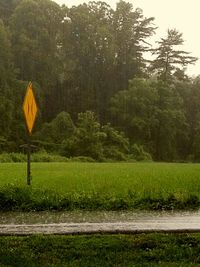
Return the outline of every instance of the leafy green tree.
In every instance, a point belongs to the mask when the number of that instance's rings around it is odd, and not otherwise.
[[[154,32],[153,18],[145,18],[141,9],[134,9],[133,5],[122,0],[118,2],[115,11],[107,3],[92,1],[88,3],[69,8],[65,6],[61,7],[51,0],[0,0],[0,141],[0,150],[19,150],[20,145],[26,143],[25,124],[21,108],[27,84],[31,79],[34,83],[34,89],[39,107],[37,122],[34,131],[33,138],[39,140],[39,144],[49,151],[54,151],[69,156],[88,156],[98,160],[110,159],[117,160],[125,160],[128,153],[140,157],[150,152],[155,160],[170,160],[190,158],[198,162],[200,158],[200,128],[199,124],[200,112],[200,86],[199,77],[193,79],[184,74],[187,66],[196,62],[196,58],[191,56],[180,48],[183,44],[182,34],[174,29],[168,30],[167,35],[158,42],[158,47],[151,50],[155,58],[148,70],[144,52],[150,50],[148,39]]]
[[[171,160],[177,157],[177,140],[180,134],[178,130],[183,128],[186,122],[185,115],[183,108],[183,102],[180,96],[173,86],[161,81],[154,81],[142,79],[134,79],[130,81],[128,90],[121,91],[112,98],[111,105],[111,112],[113,115],[113,120],[118,127],[126,132],[132,144],[143,145],[145,150],[151,153],[154,159],[159,160]]]
[[[3,21],[5,25],[8,25],[9,24],[9,20],[15,8],[22,0],[0,0],[0,17]]]
[[[52,130],[52,136],[54,141],[59,142],[63,142],[63,140],[65,140],[73,136],[75,129],[75,127],[70,115],[68,114],[70,113],[62,112],[57,115],[57,117],[51,122]]]
[[[182,134],[182,136],[187,135],[182,145],[180,144],[181,151],[182,157],[187,158],[188,155],[191,159],[198,160],[199,160],[199,144],[198,146],[199,135],[200,127],[199,129],[200,107],[200,81],[199,77],[196,77],[196,78],[186,82],[178,82],[176,83],[176,87],[184,102],[184,106],[187,125],[187,127],[184,127],[184,134]]]
[[[58,31],[62,17],[62,13],[60,7],[56,3],[49,0],[23,0],[16,8],[11,19],[12,41],[15,58],[15,64],[20,70],[20,78],[27,80],[33,79],[31,80],[43,83],[46,78],[51,79],[55,78],[54,72],[57,66],[56,55],[58,47]]]
[[[126,2],[121,0],[117,3],[117,7],[114,16],[113,20],[115,40],[116,46],[115,58],[116,70],[115,69],[116,77],[115,75],[117,85],[120,90],[127,88],[129,79],[139,76],[144,75],[145,61],[143,56],[143,52],[149,49],[147,38],[154,34],[155,27],[152,25],[154,18],[145,18],[141,9],[134,10],[132,4]]]
[[[1,72],[0,79],[0,93],[8,96],[10,94],[9,85],[8,85],[14,78],[13,72],[12,57],[11,45],[8,31],[5,27],[2,21],[0,20],[0,65],[0,74]]]
[[[62,144],[62,143],[67,141],[68,139],[72,137],[75,131],[75,127],[70,115],[66,112],[62,112],[58,114],[55,119],[54,119],[49,123],[45,123],[42,128],[41,131],[35,134],[35,138],[45,141],[50,145],[51,143],[56,144]]]
[[[11,129],[11,125],[13,117],[13,113],[14,109],[12,101],[3,96],[0,96],[0,112],[1,116],[0,125],[0,129],[1,135],[2,135],[7,138],[9,137]]]
[[[79,113],[78,116],[77,126],[75,136],[75,152],[74,156],[87,156],[91,157],[95,159],[101,160],[103,156],[103,153],[102,140],[105,139],[105,135],[101,130],[100,124],[97,120],[94,113],[90,111],[88,111],[84,113]]]
[[[102,132],[105,133],[105,138],[103,141],[103,150],[104,148],[103,154],[105,159],[120,160],[127,160],[127,155],[129,152],[129,142],[128,138],[125,137],[124,133],[118,131],[112,127],[111,126],[110,124],[105,124],[107,125],[102,126]]]
[[[110,76],[112,75],[114,56],[114,47],[112,28],[112,16],[113,10],[105,2],[90,2],[87,6],[87,4],[80,5],[66,10],[66,18],[63,24],[63,44],[62,49],[64,57],[63,80],[64,94],[71,97],[66,97],[67,104],[71,107],[71,111],[75,114],[88,110],[92,110],[101,116],[101,115],[105,109],[102,108],[102,99],[104,99],[104,105],[109,93],[109,88],[111,85]]]
[[[131,157],[132,158],[138,161],[151,161],[152,159],[151,155],[145,151],[142,145],[133,144],[131,147],[130,151]]]
[[[130,80],[128,90],[124,90],[117,93],[111,100],[111,113],[113,117],[113,124],[119,127],[123,131],[125,132],[132,142],[140,144],[141,143],[150,148],[151,144],[152,135],[152,128],[155,127],[156,122],[155,115],[155,106],[157,99],[157,93],[156,89],[152,85],[152,84],[149,80],[141,79],[137,79]]]
[[[63,18],[63,14],[61,9],[55,2],[48,0],[23,0],[16,7],[10,21],[10,25],[12,36],[12,44],[15,66],[19,71],[18,79],[36,82],[41,86],[44,100],[44,103],[42,113],[48,119],[56,108],[52,94],[52,89],[58,84],[58,76],[60,72],[60,60],[58,55],[60,39],[59,40],[60,25]]]
[[[97,114],[102,122],[108,121],[109,115],[108,111],[110,98],[118,91],[126,87],[129,79],[142,73],[142,69],[145,66],[142,54],[147,49],[147,45],[143,45],[146,39],[153,34],[154,30],[152,26],[153,18],[144,18],[141,10],[134,11],[132,5],[121,0],[117,5],[117,11],[112,10],[110,6],[103,2],[93,2],[66,9],[66,19],[63,24],[63,54],[66,59],[64,69],[66,70],[63,75],[66,94],[71,96],[65,99],[73,109],[72,112],[75,113],[87,110],[92,110]],[[74,101],[76,106],[73,105]]]
[[[76,126],[74,124],[69,114],[65,112],[62,112],[54,119],[49,123],[45,123],[40,131],[34,134],[34,139],[37,139],[37,144],[42,148],[44,148],[48,151],[53,151],[61,154],[68,157],[79,156],[83,156],[90,157],[96,160],[100,160],[100,161],[109,159],[112,160],[126,160],[129,149],[129,140],[125,137],[123,133],[119,132],[112,127],[108,124],[101,126],[93,112],[87,111],[88,112],[78,114],[78,118]]]
[[[11,46],[9,36],[9,34],[2,21],[0,19],[0,112],[1,116],[0,125],[0,136],[2,136],[7,140],[8,140],[11,132],[11,127],[13,119],[14,107],[14,99],[12,85],[14,85],[14,82],[15,76],[13,73],[14,71],[12,63],[12,57]]]
[[[190,148],[191,154],[189,154],[188,158],[193,161],[196,162],[200,162],[200,121],[199,123],[200,118],[200,114],[199,112],[197,116],[198,120],[196,121],[196,125],[194,129],[195,133],[193,137],[192,135],[192,147]]]
[[[152,140],[154,143],[155,148],[154,149],[154,158],[157,160],[166,161],[170,161],[179,157],[177,154],[177,141],[180,137],[183,129],[186,124],[186,120],[185,115],[183,108],[183,101],[174,86],[162,81],[158,81],[153,84],[157,92],[158,97],[155,106],[156,106],[155,115],[156,123],[152,131]]]
[[[167,37],[165,38],[161,38],[161,41],[156,42],[160,45],[156,49],[152,49],[152,53],[156,56],[156,58],[152,63],[151,69],[157,72],[160,78],[165,81],[170,80],[171,77],[173,73],[179,69],[180,67],[184,68],[191,64],[195,63],[197,61],[197,57],[189,56],[190,53],[182,50],[176,49],[179,48],[182,44],[183,46],[184,41],[182,37],[182,33],[179,33],[176,29],[172,29],[167,31]]]

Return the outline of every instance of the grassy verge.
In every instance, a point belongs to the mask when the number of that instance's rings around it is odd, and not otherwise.
[[[198,197],[194,195],[186,195],[179,200],[175,195],[171,194],[165,198],[161,196],[160,197],[148,196],[140,198],[133,192],[129,191],[128,194],[123,196],[110,194],[105,195],[93,192],[94,193],[77,193],[59,194],[54,191],[46,191],[29,187],[16,187],[11,185],[1,188],[0,193],[0,211],[27,211],[64,210],[68,211],[77,210],[91,210],[89,211],[104,210],[111,211],[136,209],[145,210],[185,210],[198,209],[200,206],[200,201]]]
[[[26,164],[21,163],[11,164],[0,164],[0,210],[71,210],[78,209],[95,210],[146,209],[153,210],[190,209],[200,208],[200,164],[178,164],[156,163],[36,163],[32,164],[32,172],[33,178],[31,187],[26,187]]]
[[[199,266],[200,260],[200,234],[144,234],[135,236],[118,235],[108,236],[104,235],[86,236],[47,236],[17,237],[0,237],[0,266],[33,267],[46,266],[86,266],[96,267],[117,266],[167,266]]]

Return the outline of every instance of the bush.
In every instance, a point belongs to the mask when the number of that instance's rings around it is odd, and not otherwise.
[[[88,158],[92,159],[99,161],[123,161],[127,160],[127,155],[129,152],[129,140],[125,137],[124,133],[120,132],[113,128],[110,124],[101,125],[98,121],[94,113],[90,111],[86,111],[86,112],[78,114],[78,119],[76,125],[73,122],[69,114],[65,112],[61,112],[51,123],[46,123],[43,127],[41,131],[35,134],[35,138],[40,140],[35,141],[41,148],[45,148],[49,153],[55,151],[62,156],[67,157],[75,157],[75,160],[80,157],[83,158],[79,161],[89,161],[83,159]],[[48,161],[45,157],[44,161]]]
[[[150,154],[144,150],[143,146],[135,144],[131,146],[131,158],[132,158],[138,161],[152,161],[152,158]]]
[[[59,155],[55,155],[47,153],[47,152],[44,151],[42,152],[33,153],[31,156],[31,160],[34,162],[66,162],[69,160],[65,157],[63,157]]]
[[[84,156],[80,156],[78,157],[73,157],[69,159],[70,161],[75,162],[95,162],[95,160],[93,158]]]
[[[26,160],[26,155],[21,153],[10,153],[10,155],[12,162],[25,162]]]
[[[43,141],[45,141],[50,144],[51,143],[55,144],[59,144],[63,142],[65,140],[67,140],[73,136],[75,128],[73,122],[69,113],[62,111],[64,112],[59,113],[50,123],[44,123],[44,124],[40,132],[35,133],[34,137],[35,136],[38,140],[38,138]]]
[[[21,153],[4,153],[0,154],[0,161],[1,163],[18,162],[25,162],[26,160],[26,155],[25,155]]]
[[[103,153],[105,159],[113,160],[118,161],[126,161],[127,159],[127,155],[129,151],[129,140],[125,137],[123,133],[118,131],[112,127],[111,126],[110,124],[107,124],[102,127],[103,132],[107,135],[106,136],[103,143],[104,150]]]
[[[11,154],[6,153],[2,153],[1,155],[0,153],[0,161],[1,163],[12,162],[10,155]]]
[[[70,160],[65,157],[63,157],[59,155],[49,154],[47,152],[43,151],[42,152],[32,153],[31,156],[31,161],[34,162],[66,162]],[[26,162],[27,158],[25,154],[19,153],[3,153],[1,154],[0,155],[0,162],[3,163],[20,162]]]
[[[111,147],[104,148],[104,151],[105,161],[111,160],[109,161],[126,161],[127,159],[127,155],[120,151],[118,147],[113,146],[109,146]]]

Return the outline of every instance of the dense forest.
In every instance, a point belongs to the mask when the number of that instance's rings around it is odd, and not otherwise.
[[[96,160],[102,160],[152,159],[158,161],[200,161],[200,77],[189,77],[186,73],[187,66],[196,62],[197,58],[181,48],[184,43],[182,33],[175,29],[169,29],[153,48],[149,43],[149,38],[157,33],[153,17],[146,18],[142,10],[125,1],[119,1],[114,11],[106,2],[92,2],[73,7],[61,6],[50,0],[0,0],[0,152],[17,152],[22,151],[21,145],[26,144],[26,129],[22,109],[22,105],[27,85],[32,81],[39,109],[36,122],[32,136],[32,141],[39,149],[69,157],[82,156],[90,157]],[[147,53],[152,55],[151,60],[147,59]]]

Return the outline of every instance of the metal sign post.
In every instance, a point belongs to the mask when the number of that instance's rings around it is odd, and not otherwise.
[[[31,81],[28,85],[26,93],[24,100],[23,106],[23,110],[26,122],[27,130],[27,184],[30,185],[31,183],[31,136],[33,127],[35,122],[37,111],[38,110],[37,106],[33,92],[32,85]]]
[[[30,138],[28,135],[27,150],[27,185],[31,185],[31,147],[30,142]]]

